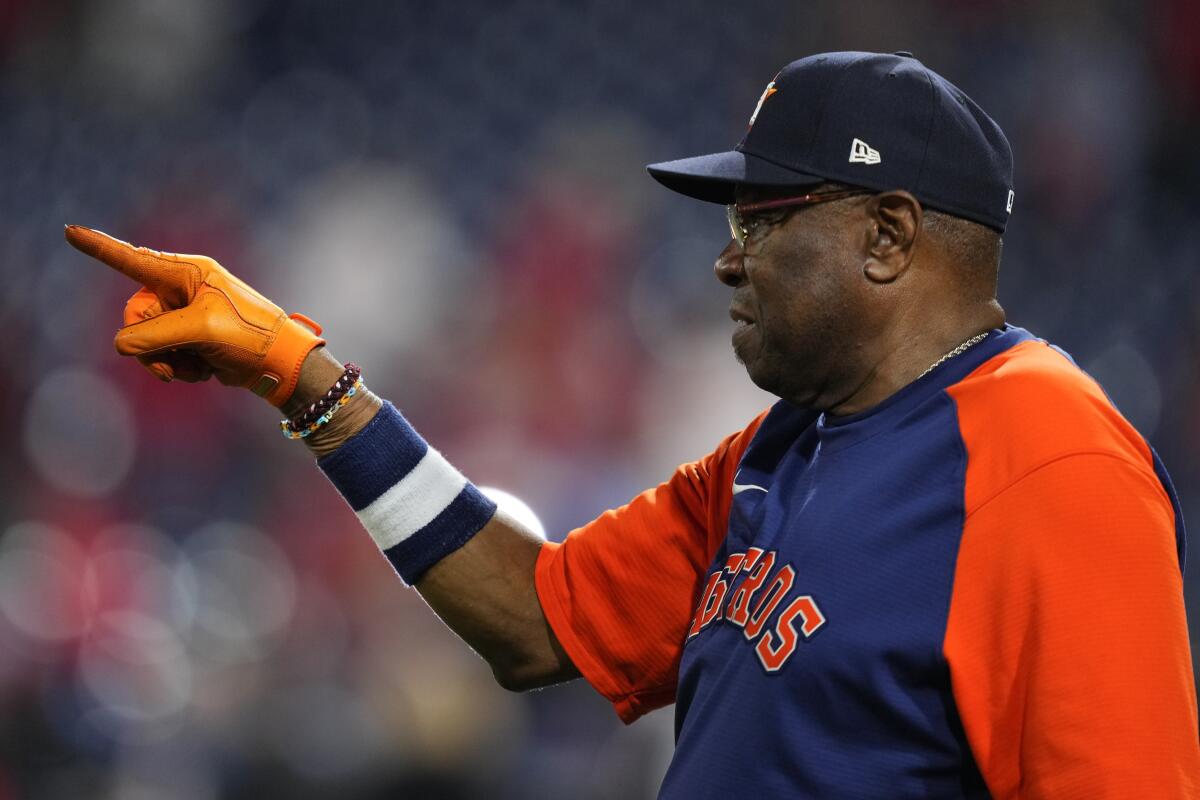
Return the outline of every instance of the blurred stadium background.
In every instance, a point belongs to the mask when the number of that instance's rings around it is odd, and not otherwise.
[[[727,234],[722,210],[667,194],[643,173],[646,162],[722,149],[737,142],[764,84],[793,57],[830,49],[911,50],[974,96],[1005,128],[1017,153],[1016,209],[1006,240],[1001,297],[1011,319],[1071,351],[1161,452],[1192,515],[1200,511],[1200,286],[1196,279],[1200,217],[1200,6],[1188,0],[1053,2],[715,2],[316,2],[312,0],[5,0],[0,3],[0,250],[3,272],[0,410],[11,440],[0,463],[0,798],[651,798],[671,752],[670,710],[626,729],[585,684],[516,697],[494,686],[488,670],[395,578],[304,452],[278,435],[273,414],[247,394],[212,386],[163,385],[113,353],[109,339],[132,286],[64,245],[60,225],[82,223],[155,248],[211,254],[279,302],[323,322],[334,354],[365,364],[370,385],[402,406],[416,425],[478,483],[499,486],[527,500],[556,538],[704,452],[770,402],[752,387],[730,354],[726,298],[710,267]],[[1200,589],[1188,584],[1194,644],[1200,621]]]

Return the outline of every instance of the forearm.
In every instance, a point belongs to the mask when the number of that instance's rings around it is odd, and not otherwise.
[[[548,625],[534,587],[534,567],[543,541],[503,511],[498,511],[488,524],[465,545],[430,568],[415,587],[440,618],[490,664],[498,682],[509,690],[525,690],[572,679],[579,675]]]
[[[414,585],[441,619],[490,664],[500,684],[511,689],[525,689],[569,679],[579,675],[555,639],[544,616],[534,588],[534,568],[542,540],[503,512],[498,512],[462,546],[431,566]],[[325,425],[304,440],[310,451],[319,459],[332,454],[374,420],[384,403],[369,392],[349,403]],[[314,350],[304,362],[295,396],[282,410],[291,417],[323,394],[341,376],[344,367],[322,347]]]

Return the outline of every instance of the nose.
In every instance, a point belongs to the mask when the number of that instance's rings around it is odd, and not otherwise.
[[[732,238],[729,243],[719,255],[714,265],[714,271],[718,280],[725,285],[731,287],[737,287],[745,280],[744,263],[744,255],[742,249]]]

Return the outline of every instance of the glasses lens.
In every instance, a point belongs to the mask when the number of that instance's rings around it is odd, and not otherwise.
[[[726,206],[728,221],[732,238],[741,246],[745,246],[745,234],[740,215],[735,205],[731,204]]]

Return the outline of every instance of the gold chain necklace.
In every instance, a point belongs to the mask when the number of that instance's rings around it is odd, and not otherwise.
[[[971,347],[981,341],[989,335],[990,331],[986,331],[966,340],[942,356],[921,373],[916,380],[919,380],[949,359],[962,354]]]

